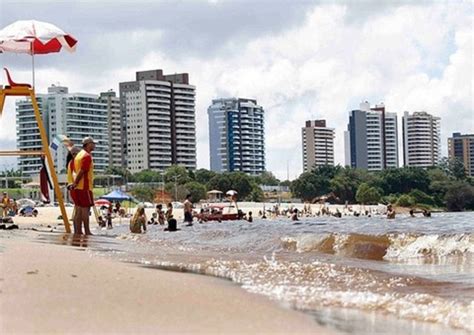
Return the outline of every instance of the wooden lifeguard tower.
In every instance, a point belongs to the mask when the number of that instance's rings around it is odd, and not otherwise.
[[[63,196],[59,187],[58,179],[50,150],[47,136],[41,116],[34,89],[28,84],[15,83],[12,79],[7,69],[5,68],[9,85],[4,87],[0,86],[0,118],[3,111],[5,100],[7,96],[20,96],[29,97],[31,100],[42,143],[42,151],[21,150],[17,151],[14,150],[0,151],[0,156],[45,156],[52,180],[54,190],[60,209],[66,232],[70,234],[71,230],[64,204]]]

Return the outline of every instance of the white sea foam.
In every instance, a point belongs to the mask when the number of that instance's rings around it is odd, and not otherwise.
[[[466,255],[474,253],[474,239],[472,234],[460,234],[444,236],[442,235],[433,235],[411,236],[407,234],[402,234],[398,235],[394,235],[390,238],[391,242],[384,259],[398,259],[398,260],[422,257],[443,257],[455,255]]]

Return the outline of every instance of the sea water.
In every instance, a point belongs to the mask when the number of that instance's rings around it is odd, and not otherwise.
[[[247,291],[267,296],[285,305],[312,314],[320,323],[347,333],[360,334],[462,334],[474,332],[474,213],[433,213],[431,218],[400,216],[390,221],[383,216],[312,217],[303,218],[296,224],[285,217],[271,220],[255,219],[253,223],[239,221],[196,223],[191,227],[181,226],[178,232],[165,232],[162,225],[149,225],[146,234],[129,234],[128,224],[116,225],[113,230],[99,230],[88,241],[96,246],[88,251],[123,261],[165,270],[189,272],[225,278],[238,284]],[[110,245],[104,241],[114,241]]]

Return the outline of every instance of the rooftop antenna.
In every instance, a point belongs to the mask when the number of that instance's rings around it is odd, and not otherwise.
[[[287,160],[287,179],[289,182],[289,160]]]

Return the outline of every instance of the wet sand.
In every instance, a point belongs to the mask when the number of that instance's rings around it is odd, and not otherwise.
[[[91,256],[85,249],[48,244],[33,243],[13,236],[1,239],[0,266],[1,270],[0,281],[0,334],[37,333],[87,333],[92,334],[115,333],[283,333],[333,334],[332,330],[322,328],[308,315],[286,308],[261,296],[248,293],[228,281],[198,275],[155,270]]]

